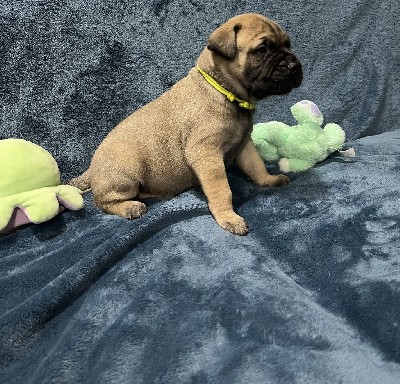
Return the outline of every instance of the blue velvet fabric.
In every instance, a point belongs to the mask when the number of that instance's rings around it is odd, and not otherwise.
[[[399,37],[399,2],[392,0],[326,4],[299,1],[183,0],[158,1],[52,0],[15,2],[7,0],[0,5],[0,73],[1,115],[0,137],[22,137],[47,148],[58,161],[64,180],[86,169],[95,148],[110,129],[135,109],[156,97],[189,71],[212,30],[235,13],[260,12],[280,22],[291,36],[292,45],[304,65],[304,85],[287,96],[272,97],[258,104],[255,123],[275,119],[291,123],[290,106],[298,100],[309,99],[318,104],[327,121],[339,123],[347,133],[346,147],[354,146],[358,157],[349,161],[334,155],[308,171],[291,176],[291,185],[275,189],[255,187],[235,168],[229,169],[229,181],[233,191],[235,208],[250,223],[250,235],[240,238],[221,229],[210,216],[202,191],[194,189],[171,199],[149,201],[149,212],[142,218],[131,222],[105,214],[93,205],[91,194],[85,195],[86,208],[78,212],[67,212],[46,223],[29,226],[0,239],[0,383],[400,383],[400,196],[399,63],[396,45]]]

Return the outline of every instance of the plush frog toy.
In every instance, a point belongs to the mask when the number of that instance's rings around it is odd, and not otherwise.
[[[66,185],[60,185],[60,173],[56,162],[49,152],[34,143],[19,139],[5,139],[0,141],[0,234],[8,233],[18,226],[30,223],[39,223],[49,220],[66,208],[72,210],[80,210],[83,206],[83,200],[80,192],[77,188]]]
[[[252,133],[252,139],[259,153],[265,162],[278,162],[279,169],[283,172],[296,172],[303,171],[311,167],[342,147],[345,140],[345,133],[339,125],[331,123],[327,124],[322,130],[323,117],[317,105],[312,102],[307,100],[303,100],[292,106],[291,111],[298,124],[292,127],[277,121],[273,121],[254,125]]]

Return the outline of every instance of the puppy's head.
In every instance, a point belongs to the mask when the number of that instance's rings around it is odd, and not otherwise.
[[[300,86],[303,76],[301,63],[291,50],[289,38],[283,29],[275,22],[261,15],[255,14],[244,14],[232,18],[215,30],[210,36],[207,47],[215,57],[214,61],[223,66],[233,80],[241,83],[246,90],[257,99],[272,95],[284,94],[289,92],[294,88]]]

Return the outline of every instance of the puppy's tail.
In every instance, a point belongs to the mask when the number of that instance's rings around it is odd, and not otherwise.
[[[90,181],[90,169],[88,169],[81,175],[75,178],[71,179],[68,183],[70,185],[75,187],[79,189],[83,192],[89,192],[91,188]]]

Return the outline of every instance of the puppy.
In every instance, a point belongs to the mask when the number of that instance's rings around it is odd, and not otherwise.
[[[234,162],[256,185],[270,187],[288,184],[289,180],[285,175],[270,175],[255,148],[250,136],[253,124],[252,119],[256,101],[270,95],[284,94],[301,84],[303,74],[301,64],[291,50],[288,36],[278,24],[259,14],[242,14],[229,20],[212,33],[194,68],[181,80],[161,96],[130,115],[112,130],[96,150],[89,169],[69,183],[83,190],[92,189],[95,202],[104,212],[132,219],[142,216],[147,211],[146,204],[137,200],[146,196],[168,197],[172,196],[199,184],[207,197],[209,208],[217,223],[223,228],[235,234],[244,235],[249,231],[244,219],[235,213],[232,206],[232,195],[227,179],[225,165]]]

